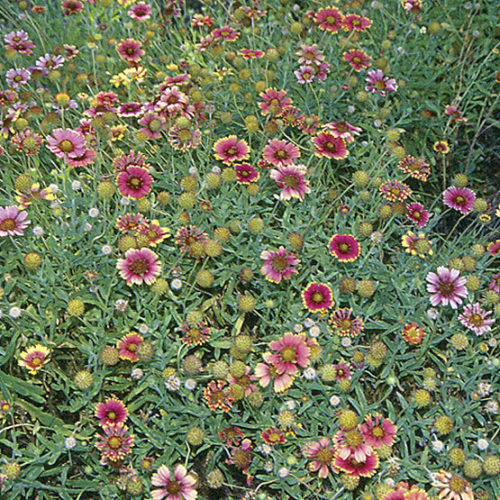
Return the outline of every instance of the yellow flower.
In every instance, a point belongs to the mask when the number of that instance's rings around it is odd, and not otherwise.
[[[48,357],[51,351],[46,347],[39,344],[30,347],[25,351],[20,354],[21,358],[18,362],[19,366],[27,368],[30,374],[35,375],[48,361]]]

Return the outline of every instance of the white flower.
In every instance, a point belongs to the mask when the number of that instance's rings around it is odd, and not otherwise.
[[[59,190],[58,186],[55,184],[49,184],[50,192],[51,190],[52,194],[56,194]]]
[[[114,309],[118,312],[124,312],[127,310],[128,306],[128,301],[124,299],[117,299],[114,304]]]
[[[488,340],[488,345],[491,347],[496,347],[497,343],[498,343],[496,338],[492,337],[489,339]]]
[[[138,328],[139,332],[143,334],[145,334],[147,333],[149,329],[148,325],[144,324],[141,324]]]
[[[341,401],[339,397],[335,395],[334,395],[330,397],[329,401],[331,405],[331,406],[335,407],[339,405]]]
[[[304,326],[307,328],[309,328],[315,325],[315,321],[311,318],[306,318],[304,321]]]
[[[434,308],[430,308],[426,313],[429,318],[433,320],[435,320],[438,318],[439,314],[438,310]]]
[[[283,467],[279,469],[277,473],[280,478],[285,478],[289,475],[290,471],[288,468],[284,467]]]
[[[75,438],[72,435],[65,439],[64,444],[64,445],[68,450],[72,449],[76,446],[77,442]]]
[[[481,36],[481,32],[477,30],[475,30],[472,32],[472,36],[475,38],[477,38]]]
[[[420,33],[423,34],[425,34],[427,32],[427,28],[424,26],[423,25],[420,29]]]
[[[185,380],[184,385],[185,388],[190,391],[194,390],[197,386],[197,382],[196,380],[192,378],[189,378]]]
[[[264,443],[258,447],[260,452],[261,452],[265,455],[270,455],[272,452],[273,451],[271,446],[269,444],[265,443]]]
[[[481,396],[481,397],[485,397],[489,395],[491,393],[491,389],[492,387],[490,383],[485,382],[482,382],[478,383],[478,391]]]
[[[218,166],[216,165],[212,167],[211,171],[214,173],[220,174],[221,172],[221,168]]]
[[[182,288],[182,282],[180,279],[176,278],[171,281],[170,286],[173,290],[178,290]]]
[[[386,478],[384,481],[384,483],[392,488],[394,487],[395,483],[394,479],[392,478]]]
[[[489,400],[485,405],[485,411],[488,413],[494,414],[498,414],[499,412],[499,406],[498,402],[494,400]]]
[[[189,174],[194,175],[195,175],[199,172],[198,171],[197,167],[193,166],[191,166],[188,171],[189,171]]]
[[[352,345],[352,341],[350,337],[343,337],[341,341],[341,345],[344,347],[348,347]]]
[[[44,232],[43,228],[39,226],[34,226],[33,229],[33,234],[38,237],[39,237],[43,236]]]
[[[270,473],[273,469],[273,463],[269,461],[268,461],[264,464],[264,468],[266,472]]]
[[[315,338],[319,337],[320,333],[320,330],[319,326],[315,325],[309,329],[309,335],[314,338]]]
[[[74,191],[75,191],[81,188],[81,182],[77,180],[73,180],[71,186]]]
[[[94,207],[92,208],[90,208],[88,212],[88,215],[93,218],[97,217],[99,214],[100,213],[98,208]]]
[[[479,438],[476,444],[479,450],[484,451],[488,449],[489,445],[488,441],[486,439],[482,438]]]
[[[126,197],[122,197],[120,200],[121,205],[126,206],[128,206],[130,203],[130,199]]]
[[[439,453],[443,450],[444,446],[444,444],[443,442],[439,440],[436,440],[432,442],[432,448],[435,452]]]
[[[313,367],[309,367],[305,369],[303,373],[305,379],[306,378],[308,380],[314,380],[312,379],[316,378],[316,371]]]
[[[299,333],[303,331],[303,328],[301,324],[298,323],[293,326],[293,328],[294,332]]]
[[[292,400],[289,400],[285,402],[284,405],[285,406],[287,410],[292,411],[296,408],[296,402]]]
[[[20,317],[22,312],[20,308],[16,306],[14,306],[9,309],[9,316],[14,319]]]
[[[92,227],[93,227],[92,224],[88,223],[85,223],[84,227],[84,231],[87,232],[91,231]]]
[[[347,108],[347,111],[351,114],[353,114],[355,111],[355,107],[353,105],[349,105]]]
[[[177,376],[173,375],[170,375],[165,382],[165,386],[168,390],[173,392],[177,391],[180,387],[180,380]]]
[[[375,121],[374,119],[373,126],[377,128],[381,127],[382,123],[382,120],[378,119],[376,119]]]
[[[369,143],[368,141],[362,141],[361,144],[362,147],[368,147]]]
[[[140,380],[144,375],[144,373],[142,369],[140,368],[134,368],[131,372],[131,378],[135,380]]]
[[[112,251],[112,247],[108,244],[102,246],[101,251],[104,255],[108,255],[111,254]]]

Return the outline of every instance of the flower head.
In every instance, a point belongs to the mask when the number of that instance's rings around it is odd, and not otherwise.
[[[289,375],[294,375],[298,371],[298,367],[305,367],[309,365],[310,361],[310,349],[306,342],[306,335],[302,334],[296,335],[292,333],[286,333],[282,338],[277,341],[270,342],[269,346],[270,350],[279,351],[270,355],[267,360],[274,365],[279,373],[285,373]]]
[[[337,8],[333,7],[329,7],[325,8],[322,8],[318,10],[315,16],[314,21],[318,24],[320,29],[327,31],[333,34],[337,33],[343,28],[344,16]]]
[[[342,336],[349,336],[354,337],[360,334],[364,328],[364,321],[358,317],[351,318],[352,313],[352,309],[341,308],[335,310],[330,317],[329,322],[335,327],[337,335]]]
[[[119,351],[119,355],[120,359],[127,360],[134,362],[138,361],[137,349],[139,345],[145,340],[141,335],[134,333],[129,333],[121,338],[117,343],[117,347]]]
[[[366,91],[370,91],[373,93],[379,93],[383,97],[387,96],[387,92],[394,92],[398,89],[395,80],[395,79],[384,76],[384,72],[380,69],[375,70],[368,70],[368,75],[366,79],[367,84],[365,88]]]
[[[150,285],[154,282],[161,271],[161,263],[159,260],[157,255],[151,250],[147,248],[143,248],[139,249],[128,249],[124,259],[118,259],[117,268],[120,272],[121,277],[126,280],[128,286],[145,283]]]
[[[309,185],[309,181],[305,179],[307,171],[306,167],[302,165],[289,165],[287,166],[279,166],[270,171],[270,176],[282,190],[279,196],[280,199],[287,201],[292,198],[296,198],[302,201],[307,193],[311,192]]]
[[[459,317],[460,322],[465,326],[475,332],[479,336],[491,330],[491,326],[496,321],[492,318],[488,319],[486,318],[493,313],[490,311],[483,311],[479,303],[474,304],[467,304],[464,308],[462,313]]]
[[[408,344],[415,345],[421,343],[426,334],[424,327],[419,327],[417,322],[411,322],[413,323],[406,324],[402,331],[403,338],[404,338]]]
[[[23,236],[24,231],[31,222],[27,219],[27,211],[21,211],[15,206],[8,206],[6,207],[0,207],[0,237],[13,236]]]
[[[61,158],[67,161],[70,158],[75,158],[80,156],[85,153],[86,148],[86,144],[84,136],[81,133],[71,129],[56,129],[52,132],[52,136],[47,137],[47,141],[48,143],[47,148],[59,158]]]
[[[220,380],[212,380],[203,391],[203,396],[209,407],[213,411],[220,410],[224,412],[229,412],[234,402],[234,399],[231,395],[231,390],[226,381]]]
[[[123,402],[115,398],[111,398],[106,400],[105,402],[98,403],[96,407],[96,417],[100,419],[99,423],[101,426],[108,425],[114,425],[120,423],[124,423],[127,418],[127,410]]]
[[[329,438],[323,437],[318,441],[312,442],[305,448],[304,453],[311,461],[308,468],[313,472],[318,472],[319,478],[325,478],[329,476],[330,469],[335,471],[333,463],[335,452],[336,451]]]
[[[316,147],[314,153],[317,157],[325,157],[337,160],[345,159],[350,154],[346,147],[346,143],[344,139],[332,133],[320,132],[312,140]]]
[[[433,486],[439,490],[439,497],[448,500],[474,500],[474,495],[470,484],[462,476],[442,470],[440,472],[432,475]]]
[[[281,245],[277,251],[267,250],[262,252],[260,257],[265,261],[261,269],[262,274],[270,281],[276,283],[280,283],[281,281],[290,279],[292,275],[298,273],[297,269],[295,267],[301,262],[294,253],[288,253],[284,247]]]
[[[360,424],[359,428],[365,442],[374,448],[380,448],[382,445],[391,446],[394,442],[397,430],[397,428],[391,420],[379,414],[367,415],[365,418],[364,423]]]
[[[31,346],[25,351],[21,352],[20,356],[21,358],[18,362],[19,366],[25,367],[31,375],[35,375],[44,365],[48,363],[48,358],[50,351],[47,347],[37,344],[36,346]]]
[[[475,193],[471,190],[467,188],[460,188],[453,186],[443,191],[443,201],[445,205],[456,210],[466,214],[472,211],[476,197]]]
[[[334,303],[332,291],[328,285],[322,283],[312,282],[307,285],[307,286],[302,292],[303,305],[311,312],[324,312],[333,307]]]
[[[169,500],[195,500],[197,497],[197,492],[195,488],[197,481],[193,475],[189,474],[187,470],[183,465],[180,464],[175,467],[173,474],[166,465],[162,465],[151,477],[151,484],[159,488],[151,491],[152,500],[161,500],[166,497]]]
[[[300,157],[300,152],[297,146],[292,143],[285,140],[272,139],[263,149],[263,156],[266,161],[275,166],[284,166],[293,164],[296,159]]]
[[[118,174],[117,179],[118,190],[122,196],[127,196],[134,199],[139,199],[145,197],[149,192],[154,179],[151,176],[145,168],[133,166],[129,166],[123,171]]]
[[[123,459],[126,454],[130,453],[134,443],[134,436],[127,433],[129,428],[122,423],[118,423],[114,425],[104,425],[103,428],[104,435],[98,434],[96,446],[101,452],[103,458],[113,461],[117,461]]]
[[[427,291],[431,293],[430,300],[433,306],[441,305],[450,305],[453,309],[457,309],[458,305],[462,303],[462,298],[466,297],[468,293],[465,285],[466,281],[466,277],[460,277],[460,271],[455,269],[450,269],[440,266],[437,270],[437,274],[432,272],[428,273],[426,279],[428,283],[427,287]]]
[[[334,234],[330,240],[328,245],[331,256],[332,255],[342,262],[353,262],[358,258],[361,252],[361,248],[359,244],[353,236],[348,234]]]

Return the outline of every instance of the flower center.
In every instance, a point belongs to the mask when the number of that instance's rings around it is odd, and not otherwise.
[[[326,21],[328,24],[336,26],[337,19],[335,17],[331,16],[327,16]]]
[[[147,272],[149,268],[149,265],[147,260],[142,258],[137,258],[130,266],[129,270],[135,274],[141,275]]]
[[[187,336],[193,340],[199,340],[201,337],[201,333],[199,329],[197,328],[190,328],[188,332],[187,331]]]
[[[287,187],[292,188],[297,188],[299,185],[299,180],[296,175],[290,174],[286,175],[282,178],[282,180],[283,184]]]
[[[285,159],[289,157],[288,153],[284,150],[279,150],[276,152],[276,156],[281,159]]]
[[[36,357],[31,360],[31,364],[35,367],[40,366],[42,364],[42,360],[38,357]]]
[[[324,144],[324,149],[330,152],[336,152],[337,146],[336,148],[336,144],[330,141]]]
[[[356,430],[351,430],[353,431],[349,431],[346,435],[345,440],[348,445],[352,447],[356,447],[362,444],[362,436],[360,432]]]
[[[318,291],[317,291],[313,293],[311,299],[314,303],[318,304],[322,302],[324,299],[324,297],[322,293]]]
[[[285,362],[292,362],[296,360],[297,356],[297,351],[295,347],[293,346],[288,346],[283,349],[281,353],[282,357]]]
[[[188,129],[182,129],[178,132],[178,136],[181,141],[187,141],[191,139],[192,137],[192,132]]]
[[[385,90],[386,86],[384,81],[382,80],[377,80],[379,81],[375,82],[375,88],[378,90]]]
[[[377,426],[372,429],[372,435],[377,438],[380,438],[384,436],[384,432],[382,428],[378,426]]]
[[[133,344],[129,344],[126,349],[130,352],[136,352],[137,348],[137,345],[132,343]]]
[[[107,418],[110,420],[115,420],[117,418],[117,414],[113,411],[109,411],[107,414]]]
[[[250,464],[250,456],[248,452],[244,450],[236,450],[233,457],[233,461],[235,465],[242,469],[243,469],[247,468]]]
[[[222,391],[218,390],[213,393],[212,396],[213,401],[214,401],[219,404],[224,402],[225,400],[225,395]]]
[[[59,145],[60,150],[66,153],[70,152],[74,150],[74,147],[71,141],[67,140],[64,140],[60,142]]]
[[[339,252],[345,254],[349,252],[350,250],[350,246],[346,243],[341,243],[338,247]]]
[[[272,263],[272,268],[275,270],[279,271],[283,271],[287,268],[288,264],[287,259],[282,256],[278,256],[273,258]]]
[[[352,326],[352,322],[348,319],[345,319],[340,322],[340,327],[343,329],[348,329]]]
[[[7,231],[15,229],[16,225],[14,219],[8,218],[10,219],[6,219],[0,223],[0,229],[4,231]]]
[[[460,195],[457,195],[454,200],[455,204],[460,205],[458,206],[463,206],[465,205],[467,201],[466,198]]]
[[[153,119],[149,124],[149,129],[154,132],[160,130],[161,126],[161,121],[157,119]]]
[[[450,480],[449,483],[449,488],[455,493],[462,493],[466,488],[466,481],[461,477],[455,474],[454,474]]]
[[[227,151],[227,155],[232,155],[230,156],[236,155],[237,152],[235,148],[234,147],[230,147]]]
[[[122,443],[122,439],[116,436],[112,436],[114,437],[110,437],[107,442],[108,446],[112,449],[117,449],[121,447]]]
[[[440,284],[438,290],[439,288],[439,291],[443,296],[448,297],[452,295],[455,290],[455,287],[453,283],[449,281],[445,281]]]
[[[332,460],[333,456],[333,454],[330,449],[326,448],[322,448],[324,449],[319,450],[317,454],[317,459],[320,463],[324,465],[326,464],[330,464]]]
[[[131,189],[137,190],[141,188],[143,184],[143,180],[137,177],[130,177],[127,181],[127,186]]]
[[[473,313],[475,314],[471,314],[469,318],[469,322],[473,325],[477,327],[482,326],[484,323],[483,317],[481,315],[477,314]]]
[[[182,491],[182,485],[179,481],[175,480],[171,480],[166,487],[166,491],[167,490],[169,494],[175,495]]]

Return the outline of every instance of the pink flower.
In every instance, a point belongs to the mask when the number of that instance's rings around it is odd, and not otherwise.
[[[261,114],[265,115],[269,114],[273,116],[279,115],[281,112],[292,104],[292,100],[287,97],[287,92],[284,90],[277,90],[273,88],[269,88],[259,94],[263,101],[264,102],[259,102],[259,106],[261,109]]]
[[[378,69],[376,70],[368,70],[368,75],[366,79],[367,83],[365,90],[374,93],[379,93],[383,97],[387,95],[387,91],[393,92],[397,90],[397,86],[395,81],[393,78],[389,78],[385,76],[382,70]]]
[[[138,123],[143,126],[137,131],[144,134],[148,140],[156,139],[161,137],[161,131],[165,129],[165,125],[166,121],[163,117],[155,113],[147,113],[140,119]]]
[[[491,325],[496,321],[493,319],[485,319],[491,314],[491,311],[483,311],[479,303],[469,304],[464,307],[463,312],[459,317],[459,319],[463,325],[472,330],[479,336],[491,330]]]
[[[135,102],[126,102],[128,103],[123,103],[119,106],[117,114],[121,117],[132,117],[140,115],[143,107],[141,103]]]
[[[429,214],[422,204],[418,203],[417,201],[406,206],[407,210],[406,216],[418,227],[425,227],[429,219]]]
[[[125,39],[120,42],[116,47],[116,49],[121,58],[130,63],[139,63],[141,59],[145,52],[142,48],[142,43],[133,39]]]
[[[341,459],[346,460],[352,457],[357,461],[361,462],[365,460],[367,456],[374,452],[371,446],[364,442],[363,436],[357,428],[349,430],[340,430],[335,433],[333,440],[337,449],[336,455],[340,457]]]
[[[365,442],[374,448],[378,448],[384,445],[391,446],[394,442],[397,430],[397,428],[391,420],[383,417],[379,414],[375,414],[374,416],[370,415],[366,415],[364,422],[359,427]]]
[[[342,336],[350,336],[354,337],[358,335],[363,331],[364,327],[364,322],[361,318],[357,317],[351,318],[352,313],[352,309],[345,308],[341,308],[334,311],[331,315],[329,321],[336,329],[337,335]]]
[[[114,461],[122,460],[126,454],[130,453],[134,443],[134,436],[128,434],[128,427],[121,423],[114,425],[106,425],[103,427],[104,435],[97,434],[98,439],[96,446],[102,453],[102,457]]]
[[[248,144],[243,140],[238,140],[237,135],[231,135],[220,139],[214,144],[215,158],[228,165],[234,162],[248,159],[250,150]]]
[[[278,393],[287,390],[292,384],[294,380],[294,376],[286,372],[280,373],[276,367],[270,361],[272,354],[268,352],[263,355],[265,363],[258,363],[255,368],[254,371],[255,376],[259,379],[259,384],[263,387],[267,387],[274,379],[273,385],[274,391]]]
[[[440,266],[437,270],[437,274],[432,272],[428,273],[426,279],[428,283],[427,287],[427,291],[431,293],[430,300],[433,306],[442,305],[449,305],[454,309],[458,309],[458,304],[462,304],[462,298],[467,297],[468,293],[465,285],[466,281],[466,277],[460,277],[460,271],[455,269],[450,269]]]
[[[120,359],[127,360],[133,362],[138,362],[137,348],[144,340],[142,336],[138,334],[134,333],[129,333],[121,338],[117,343],[117,348],[120,350],[119,355]]]
[[[344,52],[343,56],[343,60],[349,63],[358,73],[362,69],[369,67],[371,64],[371,59],[363,50],[357,49],[353,49],[347,52]]]
[[[321,157],[333,158],[337,160],[344,159],[348,156],[349,153],[346,147],[346,142],[341,137],[337,137],[331,133],[319,132],[312,140],[316,147],[314,153],[316,156]]]
[[[273,139],[263,148],[263,156],[265,160],[275,166],[284,166],[293,164],[295,159],[300,157],[300,152],[297,146],[290,142],[283,140]]]
[[[443,191],[443,201],[445,205],[466,214],[472,211],[476,197],[475,193],[471,190],[467,188],[460,188],[453,186]]]
[[[332,291],[326,284],[314,282],[310,282],[302,292],[303,305],[311,312],[324,312],[331,308],[334,304]]]
[[[373,21],[365,17],[359,16],[355,14],[350,14],[345,16],[343,24],[343,29],[346,31],[361,31],[359,32],[366,31],[371,25]]]
[[[241,164],[235,165],[235,167],[237,182],[241,184],[249,184],[258,180],[260,175],[257,169],[251,165],[247,163],[243,163]]]
[[[297,269],[293,267],[298,265],[300,261],[294,253],[287,253],[286,249],[281,245],[277,251],[263,251],[260,257],[265,261],[261,269],[262,274],[270,281],[276,283],[280,283],[281,281],[290,279],[292,275],[298,273]]]
[[[156,105],[155,109],[158,111],[165,111],[171,114],[182,111],[189,103],[189,99],[187,95],[180,91],[177,86],[167,87],[161,94],[160,99]]]
[[[344,18],[343,14],[335,7],[328,7],[323,9],[319,9],[315,16],[314,21],[318,24],[320,29],[328,31],[333,34],[337,33],[343,26]]]
[[[361,252],[361,248],[359,244],[353,236],[348,234],[344,235],[334,234],[330,240],[328,245],[330,253],[340,261],[345,262],[353,262],[358,258]]]
[[[48,143],[47,148],[59,158],[66,160],[69,158],[75,158],[84,154],[86,147],[85,137],[80,133],[71,129],[55,129],[52,136],[47,137],[47,141]]]
[[[87,149],[80,155],[68,158],[67,161],[68,166],[73,168],[78,167],[85,166],[94,163],[95,157],[96,159],[96,154],[95,150],[91,149]]]
[[[333,464],[334,455],[336,451],[329,438],[323,436],[319,441],[311,442],[305,449],[304,454],[313,461],[309,465],[309,469],[313,472],[319,471],[318,475],[321,478],[326,478],[329,474],[330,468],[335,471]]]
[[[21,211],[15,206],[8,206],[6,207],[0,207],[0,237],[11,236],[22,236],[25,230],[30,223],[27,219],[27,211]]]
[[[347,143],[355,141],[355,136],[357,136],[361,133],[362,129],[347,122],[331,122],[326,124],[322,127],[333,135],[333,136],[342,138]]]
[[[261,58],[264,56],[264,52],[261,50],[253,49],[241,48],[238,53],[244,58],[247,59]]]
[[[240,33],[227,25],[224,26],[216,29],[212,32],[212,36],[213,36],[215,40],[219,40],[223,39],[227,41],[234,41],[238,38],[239,34]]]
[[[137,21],[143,22],[151,18],[152,10],[150,6],[144,2],[141,2],[131,7],[131,8],[128,12],[129,17]]]
[[[168,500],[195,500],[198,494],[195,488],[196,480],[187,470],[183,465],[179,464],[175,468],[173,475],[169,468],[165,465],[160,466],[158,470],[151,476],[151,484],[159,488],[151,491],[152,500],[161,500],[165,498]]]
[[[352,454],[348,458],[344,458],[338,453],[335,455],[334,466],[353,477],[370,477],[374,475],[379,463],[378,455],[373,451],[365,456],[363,460],[359,461]]]
[[[120,400],[113,398],[111,398],[102,403],[98,403],[96,407],[96,417],[100,419],[99,423],[101,426],[108,425],[113,425],[125,422],[127,418],[127,410],[124,404]]]
[[[500,272],[496,274],[492,275],[488,287],[489,290],[493,290],[498,293],[500,293]]]
[[[144,198],[149,192],[153,179],[146,169],[140,167],[130,166],[117,175],[117,183],[119,191],[122,196],[127,196],[136,199]]]
[[[270,342],[269,347],[273,350],[278,351],[278,353],[272,353],[268,360],[275,366],[279,373],[286,373],[293,376],[298,370],[298,366],[303,367],[308,366],[309,362],[310,350],[306,343],[306,334],[301,334],[297,335],[290,333],[286,333],[280,340]]]
[[[129,249],[126,253],[124,259],[118,259],[117,267],[120,272],[121,277],[126,280],[127,285],[140,284],[145,283],[149,285],[153,283],[161,271],[161,264],[156,254],[151,250],[147,248],[143,248],[139,249]]]
[[[409,186],[402,182],[397,180],[389,180],[379,185],[379,190],[383,197],[388,200],[393,202],[398,201],[403,201],[410,196],[411,196],[412,192]]]
[[[430,169],[428,164],[421,158],[416,158],[410,155],[406,155],[398,164],[398,168],[412,177],[425,182],[430,174]]]
[[[311,83],[314,79],[315,75],[315,71],[314,67],[307,65],[301,65],[299,69],[299,70],[294,71],[294,73],[297,79],[298,83],[302,84],[307,83]]]
[[[300,64],[315,65],[319,65],[324,60],[324,56],[318,48],[316,44],[309,46],[301,43],[299,51],[295,52],[295,55],[299,56],[298,63]]]
[[[277,168],[270,171],[270,176],[282,190],[279,196],[281,200],[287,201],[293,198],[298,198],[301,202],[304,198],[305,194],[310,193],[309,181],[305,179],[307,172],[307,168],[302,165],[291,165],[287,166],[278,166]]]

